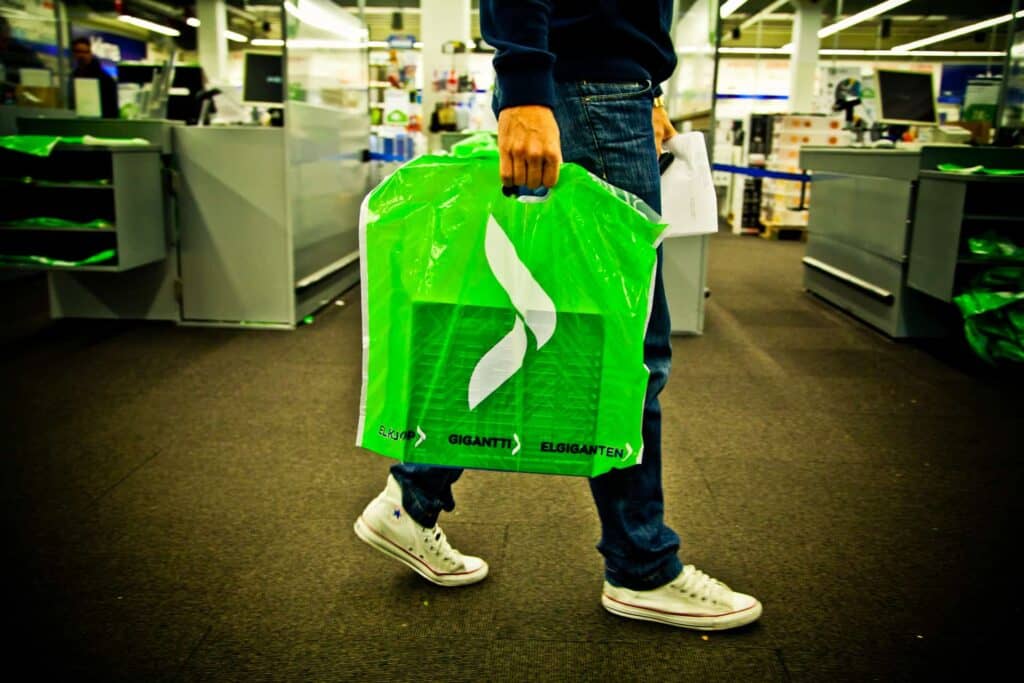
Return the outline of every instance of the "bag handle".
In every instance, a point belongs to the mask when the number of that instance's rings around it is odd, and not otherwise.
[[[525,203],[537,203],[545,201],[550,197],[551,189],[543,186],[533,189],[523,186],[502,186],[502,194],[506,197],[514,197],[519,201]]]

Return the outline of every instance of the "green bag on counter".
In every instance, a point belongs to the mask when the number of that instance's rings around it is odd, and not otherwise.
[[[82,136],[21,135],[0,136],[0,149],[4,149],[34,156],[49,157],[58,144],[68,144],[94,146],[144,146],[150,144],[148,140],[139,138],[102,138],[88,135]]]
[[[113,222],[103,219],[96,219],[88,221],[75,221],[56,217],[40,216],[2,222],[0,226],[10,226],[45,229],[55,229],[74,228],[86,230],[113,230]]]
[[[0,264],[11,264],[70,268],[101,264],[117,257],[116,249],[108,249],[79,260],[72,260],[58,259],[41,255],[8,255],[0,254]]]
[[[590,476],[640,463],[643,451],[641,426],[648,374],[643,362],[643,341],[651,307],[657,246],[664,225],[643,201],[604,182],[577,165],[563,164],[558,185],[545,197],[506,197],[500,187],[497,153],[478,140],[460,150],[465,156],[424,156],[401,167],[368,196],[362,207],[360,227],[363,327],[363,379],[357,445],[404,462],[513,471]]]
[[[979,357],[992,364],[996,364],[1000,361],[1024,362],[1024,267],[1000,267],[985,271],[975,278],[968,289],[953,299],[963,314],[965,321],[965,333],[968,342]]]
[[[1016,244],[1013,240],[994,231],[988,231],[981,235],[968,238],[968,247],[971,253],[979,258],[994,259],[1010,259],[1024,261],[1024,249]]]

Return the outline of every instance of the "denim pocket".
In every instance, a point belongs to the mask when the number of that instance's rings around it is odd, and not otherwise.
[[[578,95],[586,100],[596,101],[617,100],[625,100],[643,98],[652,98],[651,94],[653,85],[650,80],[643,81],[615,82],[603,82],[581,81],[576,84]]]

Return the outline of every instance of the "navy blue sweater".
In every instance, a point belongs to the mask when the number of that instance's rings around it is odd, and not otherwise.
[[[555,81],[590,80],[600,82],[652,81],[656,86],[670,77],[676,65],[676,57],[670,35],[672,0],[481,0],[481,27],[484,39],[498,50],[494,62],[503,107],[531,104],[553,106]]]

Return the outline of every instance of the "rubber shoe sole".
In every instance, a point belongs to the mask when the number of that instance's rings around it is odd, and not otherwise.
[[[385,554],[401,562],[427,580],[437,585],[448,587],[468,585],[483,580],[488,575],[488,566],[485,561],[479,569],[472,571],[448,573],[437,572],[424,561],[395,544],[372,528],[360,515],[354,526],[354,531],[359,538],[372,547]]]
[[[660,623],[690,629],[706,631],[715,631],[731,629],[746,625],[757,620],[761,616],[762,606],[759,601],[747,608],[727,613],[712,615],[701,615],[664,611],[632,604],[611,597],[602,593],[602,605],[609,612],[622,617]]]

